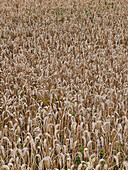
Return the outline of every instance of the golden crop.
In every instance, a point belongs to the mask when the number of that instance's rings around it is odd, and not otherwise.
[[[118,170],[128,170],[128,108],[127,104],[128,100],[128,15],[128,4],[127,0],[114,0],[110,1],[98,0],[64,0],[51,0],[47,1],[41,0],[0,0],[0,75],[1,79],[0,88],[0,169],[7,170],[83,170]]]

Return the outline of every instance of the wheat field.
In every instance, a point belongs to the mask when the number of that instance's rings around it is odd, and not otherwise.
[[[0,0],[0,101],[0,169],[3,170],[100,170],[128,170],[128,67],[128,0],[113,0],[109,1],[99,0],[26,0]]]

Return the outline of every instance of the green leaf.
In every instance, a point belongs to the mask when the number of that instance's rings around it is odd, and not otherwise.
[[[80,157],[77,157],[76,160],[76,162],[81,162],[80,159]]]
[[[105,162],[105,160],[103,160],[102,163],[103,165]]]
[[[86,10],[84,10],[87,15],[88,11],[85,9]]]
[[[114,5],[114,4],[113,2],[112,5],[112,9]]]
[[[84,148],[84,146],[80,146],[80,148]]]
[[[76,112],[72,112],[72,115],[75,115]]]
[[[49,103],[49,100],[46,100],[46,103]]]
[[[81,154],[83,154],[85,152],[82,150],[80,150]]]
[[[84,162],[85,165],[88,165],[88,162]]]
[[[46,98],[44,98],[43,101],[46,102]]]
[[[23,146],[23,144],[22,143],[18,143],[18,145]]]
[[[104,150],[103,150],[99,153],[103,155],[105,152]]]
[[[38,98],[38,100],[42,100],[42,98]]]

